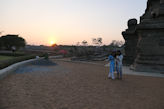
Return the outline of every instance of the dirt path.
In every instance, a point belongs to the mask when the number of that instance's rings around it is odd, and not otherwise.
[[[129,76],[125,75],[123,81],[117,80],[111,80],[107,79],[108,68],[103,66],[87,64],[79,63],[74,63],[58,61],[54,61],[58,64],[57,65],[51,66],[46,66],[46,68],[52,70],[42,70],[44,66],[39,67],[41,70],[35,70],[28,72],[18,73],[11,75],[4,79],[0,81],[0,109],[164,109],[164,78],[145,77],[139,76]]]

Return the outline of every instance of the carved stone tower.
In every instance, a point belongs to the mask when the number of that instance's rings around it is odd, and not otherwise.
[[[147,7],[142,17],[141,15],[140,22],[136,27],[135,31],[137,35],[138,40],[137,40],[135,60],[133,64],[134,65],[134,69],[138,71],[150,71],[154,72],[158,71],[163,72],[164,70],[164,0],[148,0],[147,5]]]

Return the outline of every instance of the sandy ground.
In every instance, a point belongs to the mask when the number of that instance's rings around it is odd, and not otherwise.
[[[39,70],[27,70],[27,72],[20,73],[20,70],[15,74],[10,75],[2,80],[0,80],[0,109],[164,109],[164,78],[151,77],[135,76],[124,75],[124,80],[113,80],[107,79],[108,68],[100,65],[96,65],[83,63],[73,63],[69,62],[55,61],[58,65],[48,66],[37,66]],[[34,64],[30,66],[36,67]],[[44,69],[51,69],[49,70],[42,70]]]

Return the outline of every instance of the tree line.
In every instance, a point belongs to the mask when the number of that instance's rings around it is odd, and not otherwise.
[[[123,41],[116,40],[112,40],[112,42],[108,45],[106,46],[117,47],[121,47],[125,44],[124,43]],[[103,38],[99,37],[97,38],[92,38],[92,41],[93,45],[97,46],[101,46],[103,44],[102,39]],[[88,42],[85,40],[84,39],[81,43],[81,45],[86,46],[88,45]],[[79,46],[80,44],[80,42],[76,42],[78,43],[75,45]]]

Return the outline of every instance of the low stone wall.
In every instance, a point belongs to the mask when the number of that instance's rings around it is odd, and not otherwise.
[[[29,64],[34,61],[41,59],[43,58],[39,58],[37,59],[32,59],[20,62],[16,63],[5,68],[1,70],[0,71],[0,79],[2,79],[8,75],[12,73],[14,73],[14,72],[17,68],[27,64]]]

